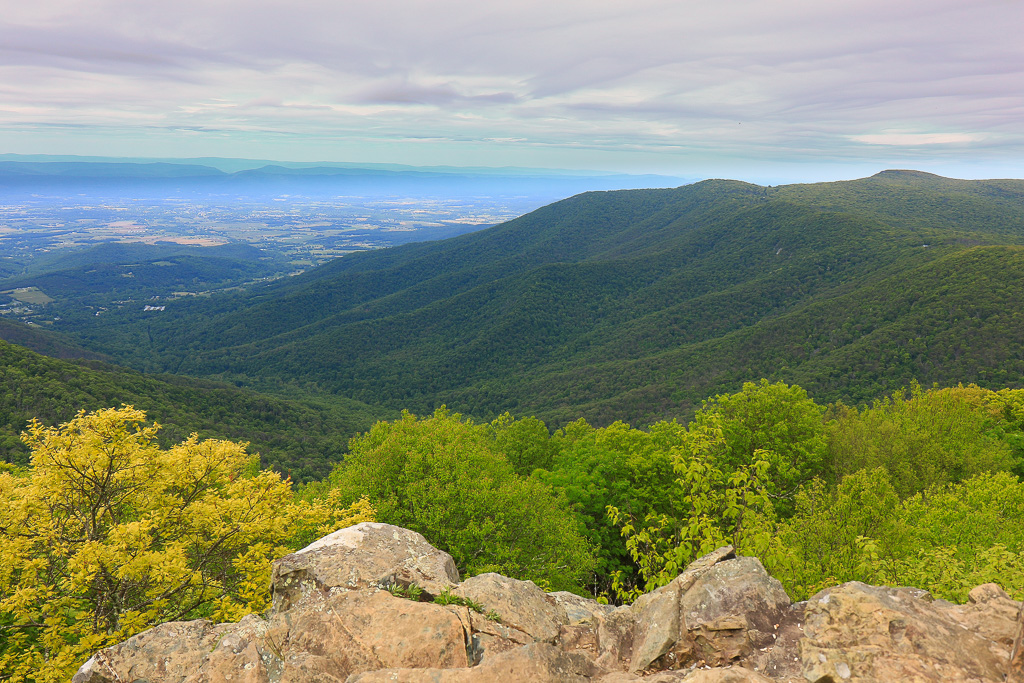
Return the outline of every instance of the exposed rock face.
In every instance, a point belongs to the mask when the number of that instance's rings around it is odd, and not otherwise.
[[[455,592],[459,596],[471,599],[499,613],[502,623],[530,635],[533,640],[554,643],[559,634],[560,627],[569,621],[564,608],[538,588],[533,582],[516,580],[493,573],[486,573],[471,578],[459,585]]]
[[[84,664],[74,678],[75,683],[105,683],[109,681],[118,681],[117,675],[152,681],[164,680],[183,681],[198,670],[204,663],[207,653],[214,649],[224,636],[237,628],[234,624],[214,625],[205,619],[187,622],[168,622],[148,630],[114,647],[100,651]]]
[[[400,683],[478,683],[482,681],[556,681],[568,683],[582,683],[593,680],[605,672],[587,657],[575,652],[567,652],[546,643],[532,643],[516,650],[499,654],[470,669],[401,669],[379,670],[360,674],[349,679],[349,683],[380,683],[396,681]]]
[[[407,586],[414,582],[432,596],[438,594],[442,589],[459,583],[459,576],[451,556],[431,546],[421,534],[388,524],[366,522],[331,533],[302,549],[275,562],[271,579],[274,609],[281,612],[312,592],[328,593],[331,589],[352,590],[382,587],[397,584]]]
[[[1010,653],[1000,633],[996,641],[966,625],[976,620],[978,609],[963,610],[959,615],[946,604],[937,605],[928,593],[917,589],[876,587],[854,582],[823,591],[808,601],[805,613],[804,636],[799,645],[804,675],[810,680],[857,681],[905,680],[980,681],[999,681],[1007,671]],[[1007,635],[1012,640],[1012,630]]]
[[[450,556],[431,547],[419,534],[390,525],[365,523],[335,533],[275,563],[273,575],[273,607],[265,619],[252,614],[236,624],[215,625],[203,620],[163,624],[96,654],[77,673],[72,683],[326,683],[396,681],[410,683],[518,682],[713,683],[920,681],[1024,682],[1024,618],[1020,605],[993,583],[974,588],[966,605],[949,604],[917,589],[877,587],[851,583],[825,590],[804,603],[793,604],[755,558],[737,557],[731,548],[722,548],[694,562],[670,584],[641,597],[631,606],[613,607],[567,593],[546,594],[532,583],[486,573],[461,583]],[[411,601],[393,596],[384,587],[417,583],[432,597],[447,588],[491,615],[460,606]]]
[[[614,610],[614,606],[601,604],[596,601],[563,591],[546,594],[549,598],[553,600],[565,610],[569,625],[594,624],[596,619],[596,615],[605,615]]]
[[[695,562],[668,585],[641,597],[632,605],[637,617],[637,635],[630,668],[637,671],[653,668],[677,668],[695,664],[723,666],[750,655],[755,649],[774,645],[778,624],[791,603],[780,583],[769,576],[756,558],[736,557],[731,546],[715,551]]]
[[[754,650],[772,646],[777,636],[776,631],[783,615],[790,605],[790,600],[779,582],[770,577],[756,558],[740,557],[727,562],[717,563],[695,581],[681,597],[680,607],[681,619],[686,632],[681,639],[688,647],[687,653],[691,659],[714,666],[722,666],[750,655]]]

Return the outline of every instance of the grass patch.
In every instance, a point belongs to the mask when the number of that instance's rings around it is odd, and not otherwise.
[[[21,302],[29,304],[46,304],[55,300],[36,287],[25,287],[7,291],[2,293],[9,294],[12,298]]]

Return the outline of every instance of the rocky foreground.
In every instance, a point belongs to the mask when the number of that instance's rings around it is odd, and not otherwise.
[[[386,524],[364,523],[334,533],[275,563],[272,582],[273,606],[266,619],[251,614],[238,623],[216,625],[204,620],[163,624],[95,654],[73,678],[73,683],[329,683],[517,681],[748,683],[772,681],[834,683],[849,681],[1024,682],[1024,655],[1021,651],[1021,606],[993,583],[974,588],[966,605],[954,605],[915,588],[876,587],[854,582],[825,590],[805,602],[792,604],[778,581],[770,577],[756,558],[736,556],[731,548],[722,548],[694,562],[672,583],[640,598],[632,606],[612,607],[567,593],[544,593],[532,583],[487,573],[461,582],[451,557],[429,545],[420,534]],[[423,588],[422,601],[443,594],[453,604],[443,605],[394,596],[387,588],[412,584]]]

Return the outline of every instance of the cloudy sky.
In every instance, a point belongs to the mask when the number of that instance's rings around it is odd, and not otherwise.
[[[274,0],[0,0],[0,152],[163,157],[221,156],[289,160],[549,167],[736,177],[764,182],[858,177],[889,167],[909,167],[962,177],[1024,177],[1024,0]]]

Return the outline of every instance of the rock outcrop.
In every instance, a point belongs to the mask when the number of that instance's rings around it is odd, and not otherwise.
[[[545,593],[532,583],[487,573],[461,582],[450,556],[430,546],[420,534],[386,524],[364,523],[332,534],[275,563],[272,580],[273,606],[265,618],[251,614],[239,623],[215,625],[203,620],[163,624],[95,654],[75,676],[72,683],[343,683],[426,683],[572,681],[672,683],[831,683],[881,681],[1024,682],[1022,608],[993,583],[974,588],[967,605],[953,605],[914,588],[875,587],[853,582],[822,591],[806,602],[794,604],[755,558],[736,556],[731,548],[722,548],[694,562],[678,578],[627,606],[613,607],[567,593]],[[413,584],[423,588],[423,602],[398,597],[388,590]],[[448,604],[424,601],[440,594]]]
[[[431,597],[459,583],[459,575],[451,556],[431,546],[421,534],[402,528],[380,523],[364,523],[333,532],[306,547],[275,562],[271,579],[274,611],[282,612],[311,594],[325,594],[335,590],[351,590],[417,584]]]

